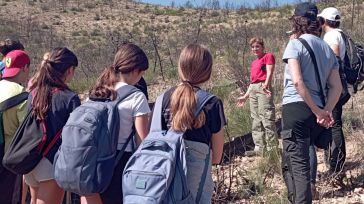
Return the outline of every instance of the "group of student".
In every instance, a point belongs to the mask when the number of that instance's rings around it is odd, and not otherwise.
[[[335,185],[341,185],[344,174],[343,169],[346,155],[345,140],[342,128],[342,107],[350,98],[350,86],[346,81],[343,68],[344,58],[346,53],[345,34],[339,29],[341,17],[340,11],[333,7],[325,8],[319,15],[316,5],[312,3],[301,3],[296,6],[293,16],[289,19],[291,23],[291,30],[287,32],[290,39],[282,57],[285,63],[284,76],[284,84],[282,110],[282,130],[281,134],[283,143],[282,162],[282,173],[288,189],[288,199],[295,204],[312,203],[312,198],[317,199],[318,193],[315,186],[317,169],[316,147],[325,149],[325,161],[329,167],[326,177]],[[251,83],[245,94],[238,98],[238,106],[243,106],[249,97],[252,121],[252,131],[255,147],[253,151],[247,151],[245,155],[262,155],[277,148],[277,140],[275,130],[275,110],[273,102],[273,90],[271,84],[275,63],[274,54],[264,51],[264,41],[260,38],[253,38],[250,42],[251,50],[256,57],[251,66]],[[319,38],[324,33],[323,39]]]
[[[162,126],[167,130],[171,126],[176,130],[188,129],[185,135],[186,140],[194,141],[202,146],[211,147],[212,151],[211,159],[213,164],[219,163],[222,155],[224,136],[223,128],[226,123],[222,102],[219,98],[215,97],[204,106],[203,113],[196,119],[190,114],[196,106],[196,98],[195,93],[211,76],[213,62],[212,56],[206,47],[198,44],[190,44],[183,49],[180,56],[178,69],[181,83],[166,92],[163,102],[163,117]],[[12,136],[21,122],[28,110],[32,109],[37,119],[46,121],[47,137],[46,147],[50,142],[55,134],[66,124],[71,112],[82,103],[77,94],[69,88],[68,83],[73,77],[78,65],[78,60],[75,53],[64,47],[54,49],[46,54],[34,76],[28,84],[29,95],[28,100],[4,112],[4,129],[6,145],[10,142]],[[136,85],[140,80],[149,66],[148,59],[144,51],[135,44],[128,43],[120,46],[111,65],[102,72],[95,85],[90,91],[90,98],[109,98],[113,100],[117,98],[117,91],[120,87]],[[24,176],[25,183],[30,187],[31,203],[61,203],[64,195],[64,190],[58,186],[54,178],[53,164],[55,155],[63,140],[59,139],[51,149],[32,171]],[[120,115],[120,129],[118,133],[118,151],[123,145],[135,126],[136,133],[134,139],[136,145],[139,145],[149,132],[149,118],[150,110],[146,96],[141,92],[134,92],[116,106]],[[0,83],[1,102],[26,90],[25,85],[28,78],[31,60],[26,52],[22,50],[16,49],[4,55],[5,68]],[[100,194],[81,196],[81,203],[122,203],[122,195],[121,182],[123,170],[133,151],[132,144],[128,144],[122,157],[115,169],[112,181],[106,191]],[[0,198],[2,203],[14,203],[13,191],[20,186],[16,186],[16,176],[2,167],[1,176],[10,180],[0,179]],[[211,202],[213,188],[211,172],[209,172],[206,186],[210,186],[206,194],[200,200],[204,203]],[[4,172],[13,177],[4,176]],[[12,47],[6,43],[5,47]],[[196,189],[193,185],[189,189]]]
[[[346,101],[339,101],[340,95],[347,93],[347,87],[342,86],[339,69],[345,50],[344,41],[338,28],[340,24],[340,12],[334,8],[327,8],[319,14],[316,5],[311,3],[302,3],[297,5],[291,18],[290,40],[283,54],[285,65],[282,115],[283,165],[283,176],[288,189],[288,198],[293,203],[312,203],[312,193],[311,188],[316,179],[315,146],[322,147],[330,142],[329,156],[330,171],[337,173],[342,170],[345,159],[345,145],[341,122],[342,107]],[[212,151],[210,162],[215,165],[221,161],[224,139],[224,127],[226,123],[222,101],[216,96],[203,107],[203,112],[195,118],[193,114],[197,98],[196,93],[211,77],[213,58],[207,48],[198,44],[190,44],[183,49],[179,57],[178,70],[180,84],[166,91],[163,98],[162,119],[162,126],[165,131],[171,128],[178,131],[186,131],[184,140],[195,142],[187,151],[195,151],[210,147]],[[46,146],[52,140],[52,136],[66,124],[71,112],[81,104],[79,96],[66,85],[71,81],[79,63],[76,54],[64,47],[54,49],[45,55],[43,60],[28,84],[29,95],[28,100],[4,112],[3,116],[4,120],[5,149],[28,110],[32,109],[38,120],[45,120],[48,136]],[[251,84],[246,94],[238,99],[238,105],[243,106],[249,97],[253,121],[253,135],[256,145],[253,153],[268,151],[279,146],[275,134],[275,111],[273,101],[272,81],[275,59],[273,54],[264,52],[264,41],[260,38],[253,38],[250,42],[252,52],[257,58],[252,64]],[[115,100],[118,94],[117,90],[122,87],[136,85],[142,78],[149,65],[147,56],[141,48],[134,44],[129,43],[120,46],[111,65],[104,69],[93,88],[89,92],[90,98],[108,98]],[[21,44],[16,41],[8,40],[0,46],[0,51],[4,55],[2,77],[0,84],[0,102],[25,91],[25,87],[29,74],[31,60]],[[135,145],[139,146],[149,133],[150,110],[146,94],[135,92],[130,95],[117,106],[120,116],[120,128],[118,132],[118,151],[122,148],[135,127]],[[22,177],[30,188],[31,203],[61,203],[65,191],[58,186],[54,178],[53,165],[55,155],[63,140],[59,139],[51,149],[32,171]],[[111,184],[105,192],[85,196],[81,194],[81,203],[122,203],[122,172],[127,162],[133,153],[133,144],[129,143],[115,169]],[[13,191],[19,187],[16,181],[18,177],[2,167],[0,184],[0,200],[4,203],[14,203]],[[211,203],[213,191],[211,169],[208,174],[200,203]],[[188,178],[190,190],[195,197],[198,182]],[[325,32],[324,40],[320,39],[321,31]],[[188,164],[187,168],[194,166],[193,162]],[[309,49],[313,49],[315,60]]]

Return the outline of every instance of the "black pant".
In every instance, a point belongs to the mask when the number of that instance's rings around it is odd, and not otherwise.
[[[21,193],[22,179],[22,175],[17,175],[1,167],[0,174],[0,203],[3,204],[20,204],[21,202]]]
[[[101,194],[101,197],[103,204],[121,204],[123,203],[122,190],[122,179],[123,171],[125,167],[127,162],[132,155],[132,153],[130,152],[124,152],[124,153],[114,170],[114,172],[111,183],[110,184],[106,191]],[[119,153],[119,152],[120,151],[116,152]]]
[[[342,104],[338,103],[332,113],[333,113],[333,117],[335,121],[334,125],[333,126],[330,130],[331,131],[332,139],[328,148],[326,148],[325,153],[327,156],[328,161],[327,161],[330,167],[330,171],[337,173],[341,171],[343,168],[345,162],[346,154],[345,140],[342,128]]]
[[[310,187],[310,176],[309,153],[309,148],[310,144],[314,143],[320,146],[327,146],[331,139],[329,132],[324,132],[325,129],[317,124],[315,116],[307,105],[303,102],[296,102],[283,105],[282,116],[283,129],[281,134],[283,140],[282,171],[285,182],[288,189],[288,198],[292,203],[299,204],[307,204],[312,203],[312,197]]]

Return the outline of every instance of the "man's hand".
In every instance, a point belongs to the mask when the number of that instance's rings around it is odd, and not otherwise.
[[[333,113],[322,109],[319,109],[315,114],[317,118],[317,123],[322,126],[328,129],[328,128],[332,127],[332,126],[334,123],[334,119],[332,114]]]

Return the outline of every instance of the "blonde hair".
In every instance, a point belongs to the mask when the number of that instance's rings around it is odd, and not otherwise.
[[[262,38],[256,37],[254,37],[250,39],[249,44],[251,47],[254,43],[258,43],[259,44],[264,48],[264,40]]]
[[[194,112],[197,102],[197,97],[195,92],[194,87],[209,80],[211,75],[213,61],[212,56],[208,49],[205,46],[197,44],[190,44],[183,49],[180,55],[179,62],[178,70],[179,76],[182,82],[176,89],[173,93],[171,97],[172,128],[177,131],[186,131],[187,129],[198,128],[202,127],[205,123],[205,115],[202,111],[195,119]]]

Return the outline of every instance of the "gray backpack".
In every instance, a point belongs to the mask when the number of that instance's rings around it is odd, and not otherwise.
[[[113,175],[114,167],[118,162],[128,143],[134,135],[130,135],[126,143],[118,155],[116,155],[119,129],[119,112],[116,106],[128,96],[135,92],[139,91],[136,87],[126,85],[117,90],[118,94],[118,98],[113,101],[105,99],[98,99],[92,98],[78,107],[71,113],[69,118],[62,131],[62,143],[54,159],[54,169],[55,179],[60,187],[67,191],[70,191],[81,195],[85,195],[95,193],[101,193],[106,190],[111,181]]]
[[[200,198],[207,174],[210,155],[210,149],[205,161],[204,171],[201,179],[196,198],[193,198],[188,188],[186,174],[187,169],[186,164],[186,151],[183,136],[185,132],[176,132],[171,128],[167,131],[163,131],[161,123],[162,108],[162,104],[164,93],[157,98],[153,114],[151,126],[151,131],[127,163],[123,173],[122,185],[123,193],[123,203],[126,204],[173,204],[171,203],[186,204],[199,203]],[[205,104],[214,96],[200,89],[197,93],[197,107],[195,111],[196,117],[201,111]]]

